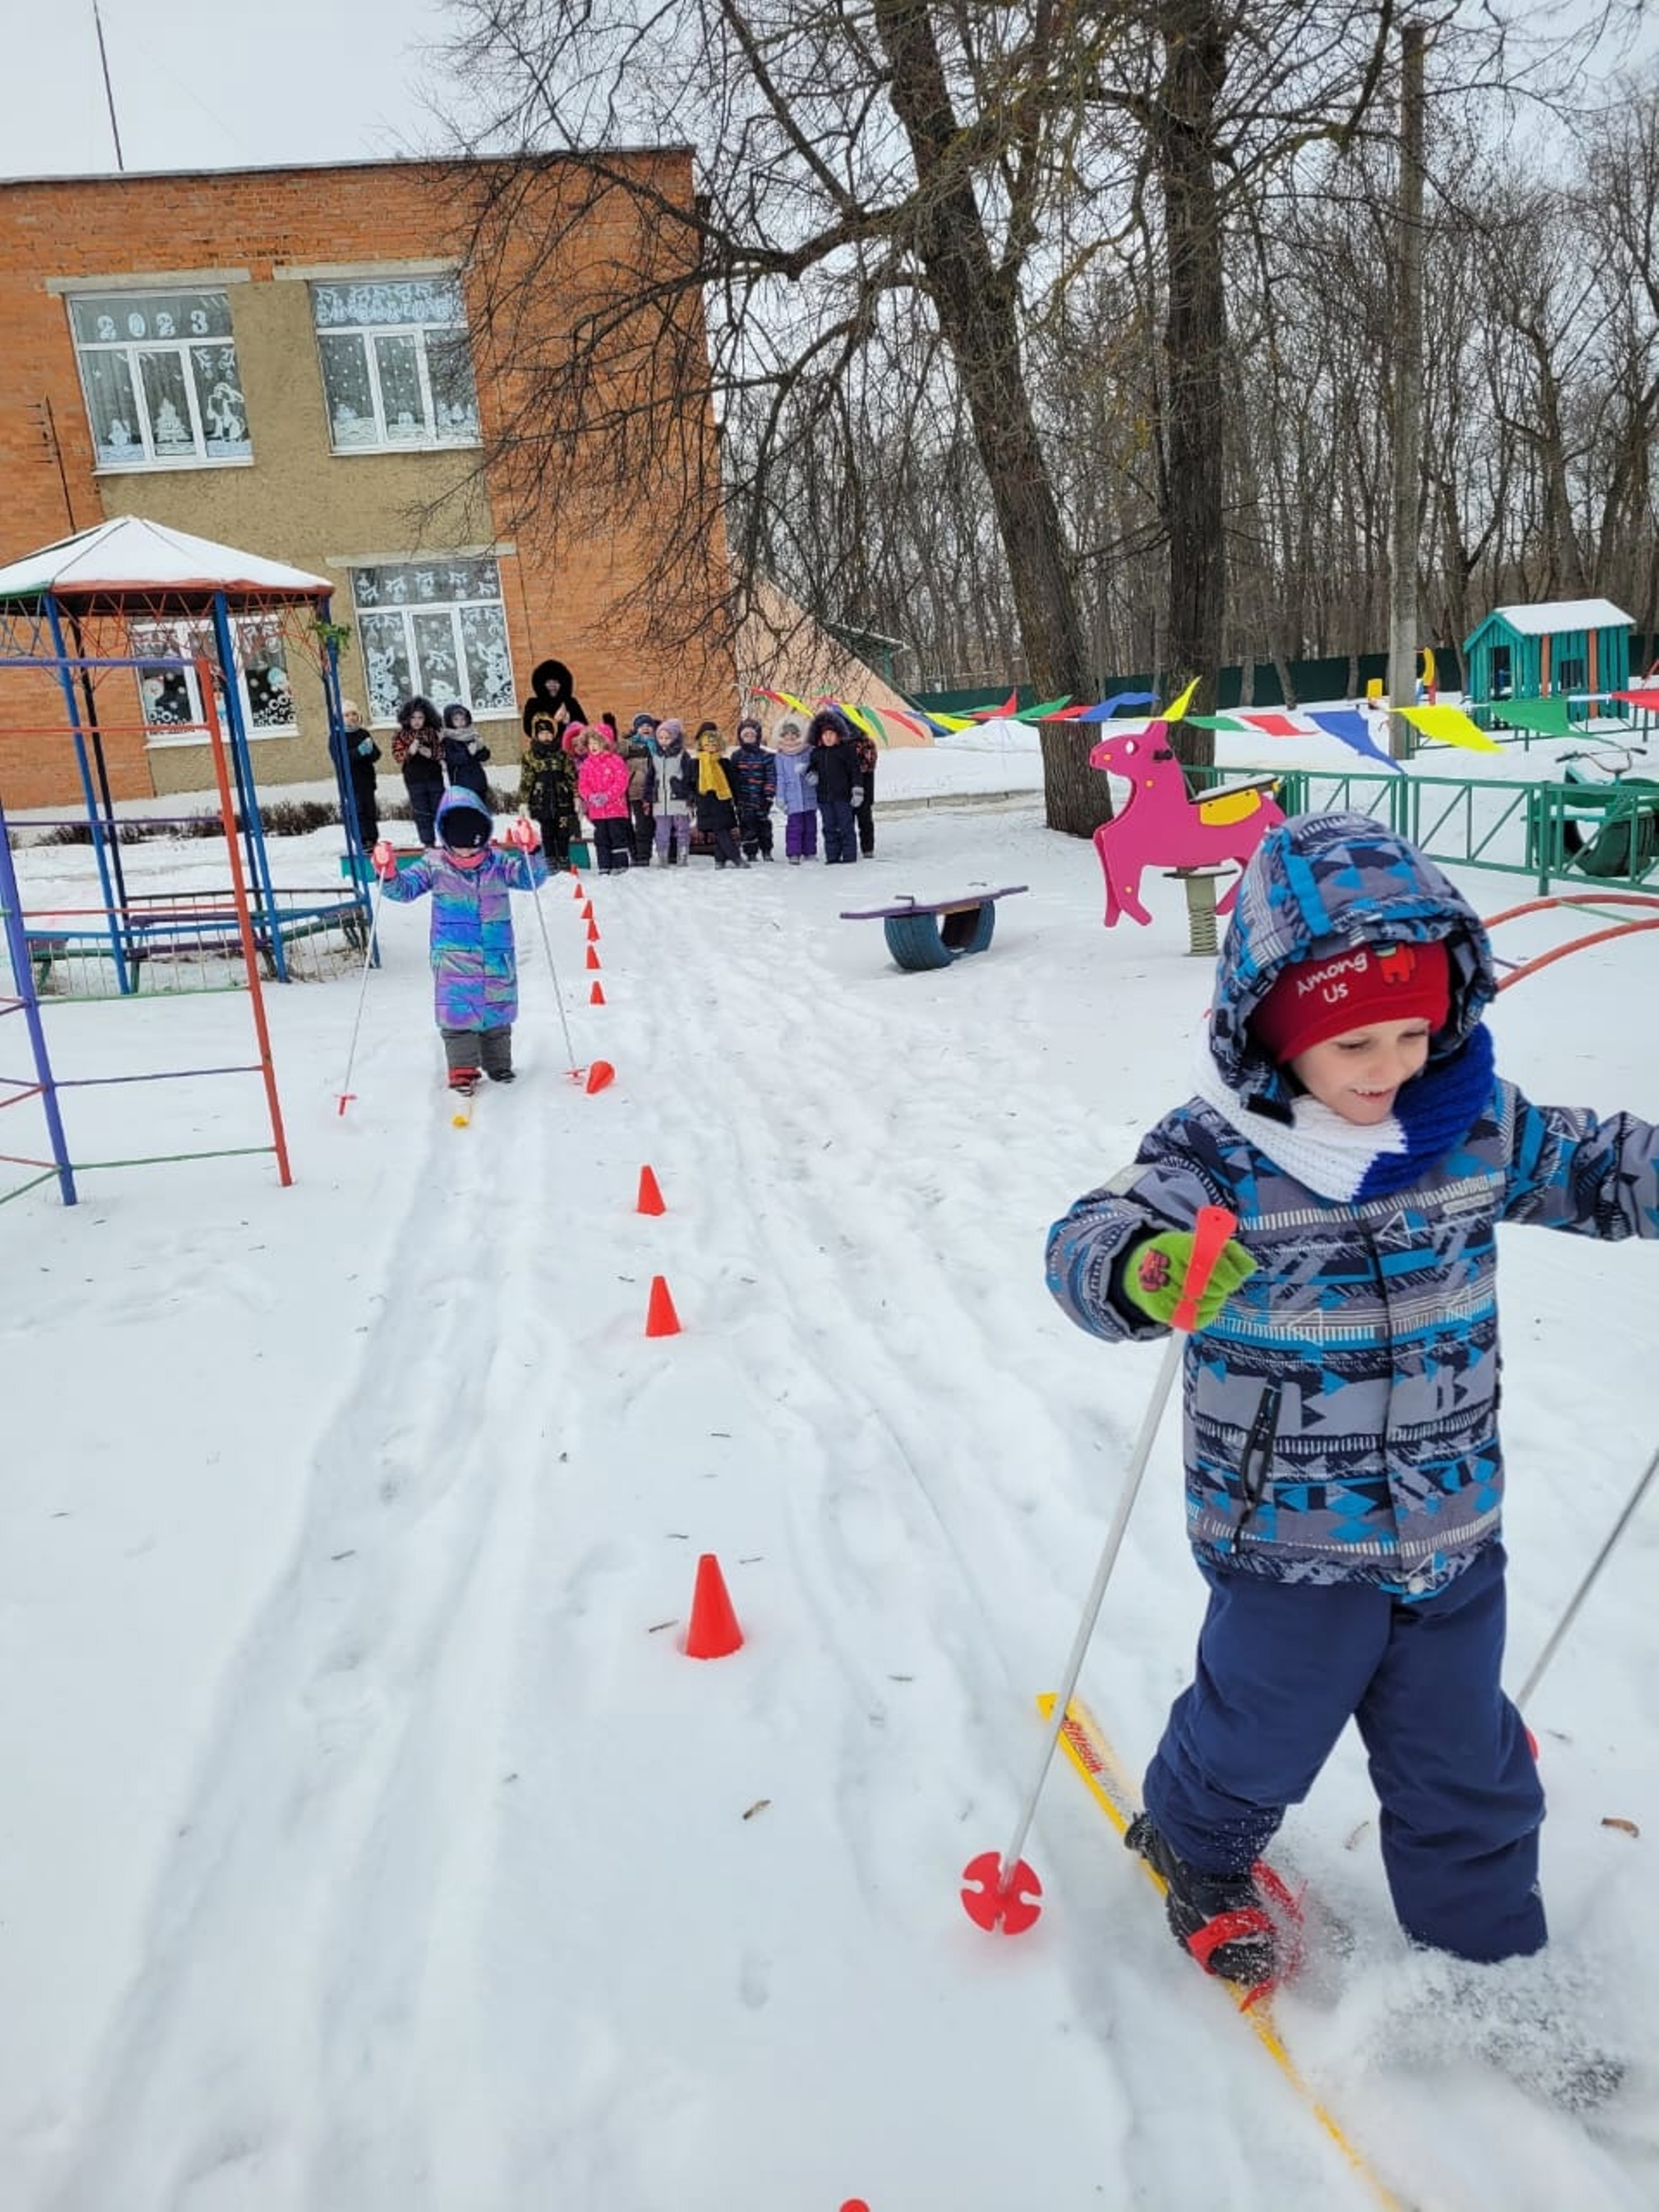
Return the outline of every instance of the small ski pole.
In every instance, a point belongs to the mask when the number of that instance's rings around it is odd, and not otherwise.
[[[553,986],[563,1035],[570,1080],[580,1081],[581,1072],[576,1060],[565,1010],[562,988],[551,946],[545,915],[539,900],[539,886],[532,885],[532,898],[540,927],[540,933]],[[507,835],[527,856],[535,848],[521,832],[534,836],[533,825],[521,815]]]
[[[1237,1228],[1237,1217],[1223,1207],[1201,1208],[1194,1224],[1194,1239],[1170,1335],[1095,1575],[1057,1692],[1039,1762],[1007,1848],[1002,1854],[981,1853],[963,1871],[963,1902],[971,1918],[988,1931],[1001,1924],[1005,1933],[1021,1933],[1038,1918],[1041,1883],[1021,1856],[1137,1495],[1182,1359],[1185,1341],[1196,1325],[1198,1303],[1220,1254]]]
[[[1656,1449],[1643,1475],[1516,1697],[1515,1702],[1523,1711],[1583,1604],[1659,1472],[1659,1449]]]
[[[379,916],[386,878],[377,870],[375,891],[372,903],[371,921],[362,967],[359,994],[342,1090],[338,1097],[337,1112],[343,1116],[348,1104],[355,1096],[349,1088],[357,1045],[366,997],[367,983],[375,950]]]

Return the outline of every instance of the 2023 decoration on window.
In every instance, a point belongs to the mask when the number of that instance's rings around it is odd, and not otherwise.
[[[372,718],[376,723],[392,722],[402,701],[418,692],[441,707],[459,699],[477,717],[514,711],[515,695],[497,562],[489,556],[455,556],[356,568],[351,571],[359,636],[364,657]]]
[[[250,736],[293,733],[296,725],[283,636],[280,629],[255,617],[231,618],[237,659],[237,681],[244,724]],[[144,721],[149,726],[150,744],[207,742],[199,729],[204,712],[195,671],[141,665],[137,674]],[[173,658],[204,654],[214,670],[216,702],[222,726],[226,708],[218,678],[218,650],[210,623],[179,621],[134,624],[131,650]],[[188,735],[168,736],[173,728],[188,729]]]
[[[226,294],[217,291],[75,295],[69,303],[71,327],[100,469],[137,469],[251,461],[252,449]]]
[[[311,295],[333,448],[343,452],[478,442],[480,428],[460,284],[452,277],[313,284]]]

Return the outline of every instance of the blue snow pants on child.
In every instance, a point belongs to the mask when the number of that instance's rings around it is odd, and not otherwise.
[[[1504,1635],[1504,1552],[1493,1542],[1444,1590],[1413,1602],[1352,1583],[1324,1587],[1204,1569],[1211,1590],[1192,1685],[1177,1699],[1144,1782],[1146,1809],[1177,1856],[1211,1873],[1244,1872],[1267,1846],[1289,1804],[1304,1799],[1351,1716],[1359,1729],[1381,1805],[1381,1849],[1395,1911],[1404,1929],[1417,1942],[1482,1963],[1535,1952],[1547,1939],[1536,1873],[1544,1796],[1519,1713],[1499,1686]]]

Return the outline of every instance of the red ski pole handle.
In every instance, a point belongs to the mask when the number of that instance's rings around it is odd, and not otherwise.
[[[1222,1251],[1233,1237],[1237,1226],[1237,1216],[1224,1207],[1208,1206],[1200,1210],[1194,1224],[1193,1247],[1182,1286],[1182,1295],[1171,1321],[1171,1328],[1178,1333],[1191,1334],[1197,1326],[1198,1305]]]

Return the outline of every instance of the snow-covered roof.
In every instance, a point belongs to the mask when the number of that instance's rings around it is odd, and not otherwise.
[[[0,567],[0,601],[35,599],[49,592],[97,610],[190,603],[199,605],[218,592],[237,605],[312,600],[335,589],[330,581],[283,563],[204,539],[138,517],[117,517]]]
[[[1604,598],[1589,599],[1498,607],[1492,611],[1522,635],[1545,635],[1560,632],[1633,625],[1633,618]]]

